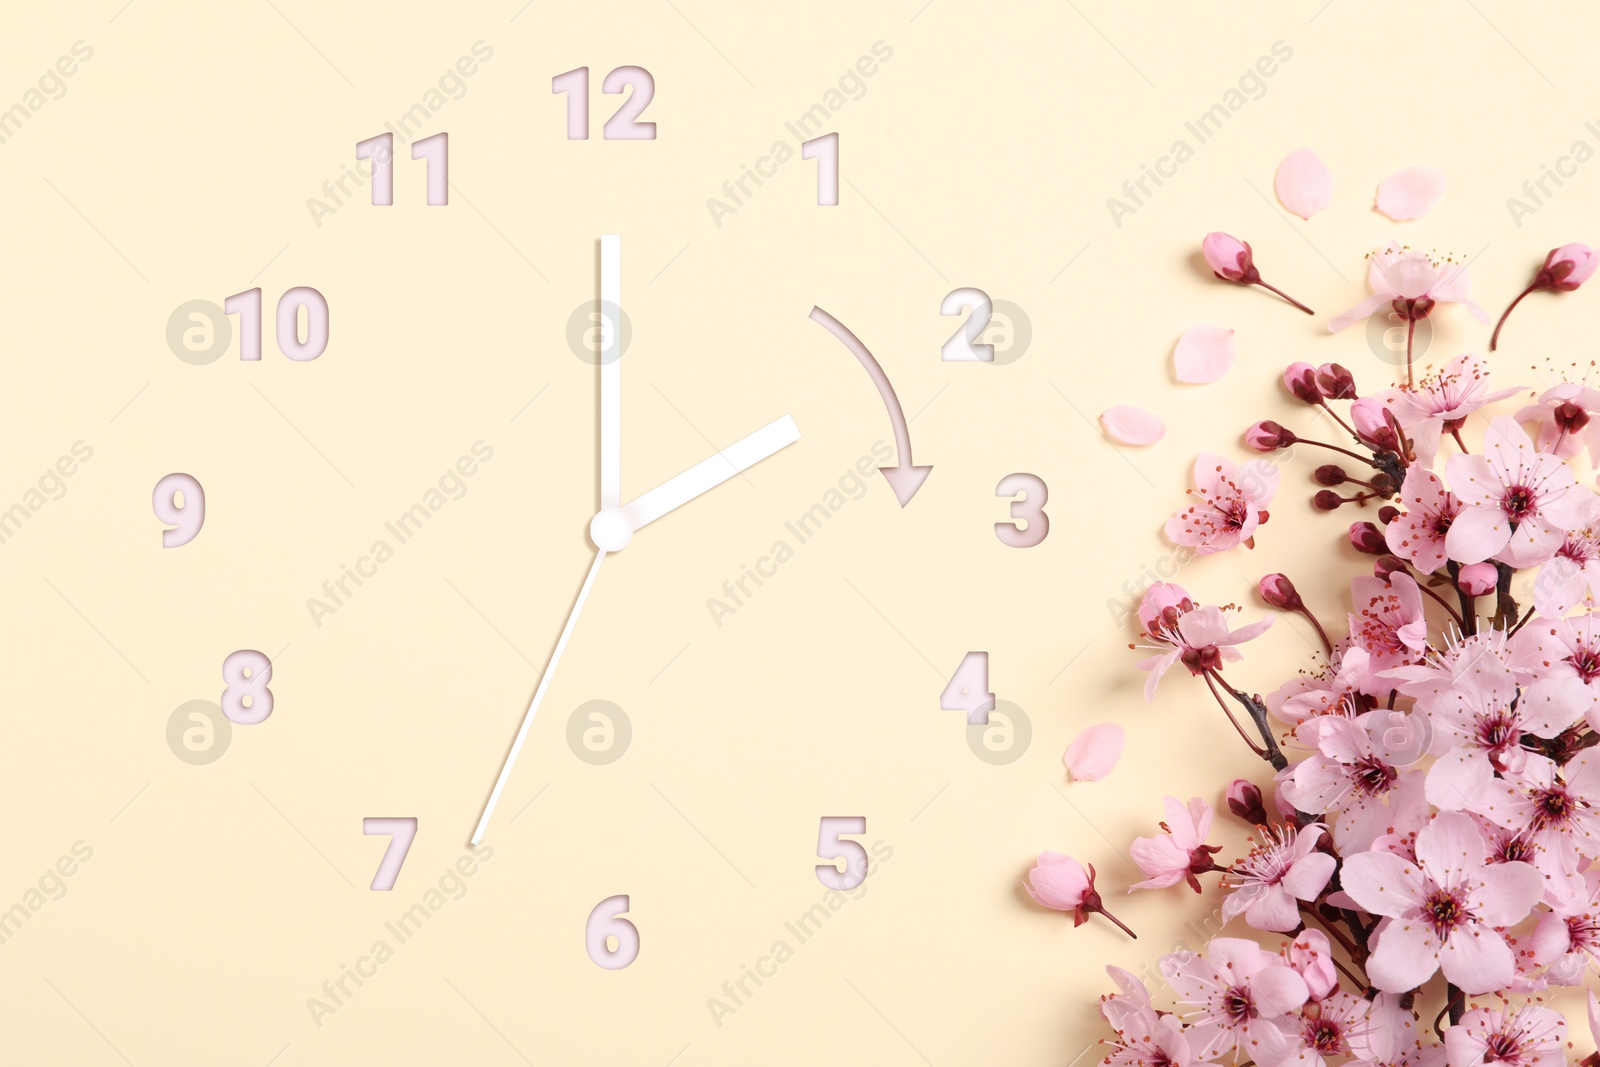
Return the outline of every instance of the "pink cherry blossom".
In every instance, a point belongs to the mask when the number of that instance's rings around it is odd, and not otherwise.
[[[1375,748],[1366,714],[1354,720],[1331,715],[1307,720],[1295,730],[1296,742],[1316,750],[1292,768],[1280,785],[1280,796],[1299,810],[1312,814],[1331,814],[1331,831],[1337,849],[1344,854],[1366,850],[1379,835],[1420,826],[1426,814],[1422,772],[1397,767]]]
[[[1558,717],[1568,726],[1582,716],[1593,729],[1600,723],[1600,613],[1592,611],[1571,618],[1535,619],[1511,637],[1511,665],[1528,680],[1523,699],[1558,708]]]
[[[1385,917],[1376,934],[1376,948],[1368,962],[1367,973],[1378,989],[1399,994],[1416,988],[1442,968],[1446,978],[1469,995],[1495,991],[1511,981],[1516,970],[1513,952],[1496,928],[1511,926],[1525,917],[1544,891],[1540,873],[1527,863],[1487,864],[1486,841],[1471,818],[1461,813],[1442,812],[1418,832],[1416,843],[1417,866],[1389,853],[1367,852],[1346,856],[1340,873],[1344,891],[1367,911]]]
[[[1196,500],[1168,520],[1165,529],[1167,536],[1176,544],[1195,548],[1200,556],[1228,550],[1242,543],[1250,547],[1256,528],[1266,520],[1266,509],[1277,491],[1279,473],[1276,465],[1258,459],[1238,466],[1213,453],[1202,453],[1194,463],[1194,488],[1187,492]]]
[[[1307,928],[1283,949],[1287,962],[1307,983],[1309,1002],[1321,1001],[1339,990],[1339,976],[1333,957],[1331,944],[1327,936],[1319,930]]]
[[[1600,532],[1591,524],[1578,529],[1567,531],[1553,558],[1540,568],[1534,585],[1534,605],[1538,614],[1546,618],[1562,618],[1587,601],[1600,605]]]
[[[1332,877],[1336,864],[1334,856],[1316,850],[1325,832],[1322,826],[1313,824],[1299,831],[1290,826],[1262,828],[1262,838],[1247,856],[1233,864],[1223,883],[1231,890],[1222,902],[1222,915],[1225,923],[1242,913],[1250,926],[1259,930],[1289,932],[1301,923],[1297,901],[1315,901]]]
[[[1373,680],[1372,657],[1365,649],[1355,645],[1344,645],[1336,649],[1329,665],[1312,673],[1299,675],[1268,696],[1266,700],[1269,711],[1280,720],[1295,725],[1320,715],[1339,715],[1352,718],[1360,712],[1360,696],[1366,689],[1377,685]]]
[[[1517,394],[1520,390],[1514,387],[1495,390],[1489,388],[1489,371],[1482,358],[1474,354],[1465,354],[1455,358],[1439,372],[1426,376],[1413,388],[1397,390],[1391,405],[1401,425],[1413,441],[1415,456],[1425,465],[1431,465],[1437,453],[1442,433],[1456,434],[1469,416],[1487,405]]]
[[[1187,808],[1174,797],[1165,797],[1164,802],[1167,819],[1159,824],[1165,833],[1161,836],[1136,838],[1130,845],[1130,855],[1146,879],[1131,886],[1130,890],[1166,888],[1185,880],[1197,894],[1203,890],[1195,875],[1218,869],[1211,858],[1222,848],[1205,844],[1214,816],[1213,809],[1199,798],[1192,798]]]
[[[1035,902],[1049,909],[1073,913],[1075,927],[1083,925],[1092,913],[1102,914],[1131,937],[1135,936],[1131,930],[1104,908],[1102,899],[1095,888],[1096,871],[1091,863],[1086,870],[1077,860],[1063,854],[1047,851],[1041,853],[1023,883],[1024,889]]]
[[[1162,971],[1180,1001],[1195,1009],[1186,1015],[1190,1045],[1197,1061],[1211,1061],[1240,1049],[1261,1063],[1274,1062],[1288,1052],[1291,1043],[1279,1025],[1281,1018],[1303,1006],[1309,994],[1304,980],[1290,967],[1252,941],[1221,937],[1211,939],[1205,957],[1192,952],[1177,952],[1162,958]]]
[[[1587,449],[1592,464],[1600,462],[1600,390],[1576,383],[1562,383],[1543,392],[1536,403],[1519,409],[1513,418],[1531,433],[1538,430],[1534,439],[1539,450],[1565,458]]]
[[[1388,305],[1407,322],[1409,329],[1414,331],[1415,322],[1428,317],[1439,304],[1460,303],[1482,322],[1488,322],[1487,314],[1471,299],[1471,283],[1465,264],[1452,262],[1435,263],[1427,255],[1392,244],[1368,258],[1368,284],[1374,294],[1329,322],[1329,332],[1339,332]],[[1408,336],[1407,355],[1407,383],[1412,382],[1412,350]]]
[[[1535,851],[1534,863],[1552,878],[1578,870],[1582,859],[1600,859],[1600,754],[1587,748],[1558,769],[1551,759],[1531,755],[1520,772],[1495,779],[1487,789],[1487,799],[1476,809],[1498,826],[1526,835]]]
[[[1478,563],[1493,557],[1518,568],[1540,565],[1553,557],[1567,531],[1583,526],[1594,517],[1596,497],[1590,490],[1580,487],[1569,467],[1557,457],[1537,451],[1525,432],[1511,417],[1494,418],[1485,434],[1483,455],[1453,454],[1446,463],[1446,477],[1463,506],[1446,533],[1446,548],[1452,558],[1461,563]]]
[[[1565,1019],[1555,1010],[1528,1003],[1515,1009],[1486,1007],[1474,1008],[1466,1012],[1459,1023],[1445,1031],[1445,1047],[1450,1067],[1475,1067],[1491,1065],[1498,1067],[1565,1067],[1568,1028]]]
[[[1126,739],[1125,732],[1121,726],[1113,723],[1101,723],[1087,727],[1077,735],[1067,748],[1063,760],[1074,781],[1098,781],[1111,773],[1122,755]]]
[[[1600,963],[1600,872],[1591,869],[1582,876],[1585,892],[1583,897],[1563,906],[1561,910],[1548,910],[1541,914],[1529,941],[1529,953],[1538,964],[1546,969],[1545,975],[1550,983],[1558,985],[1578,985],[1584,982],[1588,968]]]
[[[1272,292],[1307,314],[1312,314],[1311,309],[1264,281],[1254,264],[1252,250],[1248,243],[1222,232],[1207,233],[1202,242],[1202,253],[1207,263],[1217,277],[1223,280],[1248,285],[1258,285]]]
[[[1447,563],[1446,535],[1462,506],[1454,494],[1449,492],[1437,475],[1418,464],[1408,468],[1399,498],[1408,511],[1386,527],[1385,536],[1390,551],[1412,563],[1420,573],[1430,574]]]
[[[1146,628],[1141,635],[1158,654],[1141,661],[1140,668],[1150,673],[1145,686],[1145,698],[1152,701],[1157,684],[1171,667],[1180,662],[1194,675],[1201,675],[1242,658],[1235,646],[1257,637],[1271,626],[1276,616],[1270,616],[1230,631],[1225,613],[1215,606],[1195,607],[1181,588],[1162,583],[1151,587],[1141,603],[1140,618]],[[1183,596],[1179,602],[1171,603],[1175,591]]]
[[[1354,610],[1348,616],[1351,640],[1372,657],[1367,691],[1375,696],[1386,693],[1392,686],[1378,677],[1381,672],[1415,662],[1427,644],[1427,626],[1423,610],[1422,595],[1414,579],[1398,571],[1387,581],[1374,577],[1358,577],[1351,581],[1351,593]]]
[[[1366,1000],[1346,992],[1336,992],[1317,1002],[1305,1005],[1299,1013],[1285,1017],[1281,1022],[1288,1038],[1288,1047],[1278,1055],[1257,1055],[1257,1061],[1264,1067],[1281,1067],[1290,1063],[1300,1067],[1327,1067],[1330,1060],[1342,1063],[1345,1058],[1355,1055],[1359,1038],[1371,1027],[1368,1019],[1370,1006]]]

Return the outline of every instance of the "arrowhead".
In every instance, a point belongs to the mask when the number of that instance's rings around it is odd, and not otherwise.
[[[902,508],[906,506],[923,485],[932,470],[932,466],[879,467],[879,469],[892,488]]]

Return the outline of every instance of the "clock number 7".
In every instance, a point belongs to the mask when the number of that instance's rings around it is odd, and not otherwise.
[[[418,829],[418,820],[414,817],[369,817],[363,819],[363,834],[368,835],[387,835],[392,837],[371,884],[372,891],[388,891],[393,889]]]
[[[989,691],[989,654],[985,651],[971,651],[966,654],[941,695],[940,706],[942,710],[960,710],[966,712],[968,725],[988,725],[990,713],[996,706],[995,695]]]

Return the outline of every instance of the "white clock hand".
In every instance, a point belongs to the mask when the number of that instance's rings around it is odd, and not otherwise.
[[[603,235],[600,239],[600,292],[602,323],[602,346],[600,354],[600,408],[599,421],[600,511],[616,510],[620,506],[620,367],[622,330],[620,302],[620,239],[618,235]]]
[[[631,531],[635,531],[747,469],[797,440],[801,436],[791,416],[785,415],[698,464],[643,494],[621,509]]]
[[[546,668],[535,691],[476,828],[471,838],[472,845],[480,843],[542,699],[559,662],[602,563],[607,553],[605,549],[598,549],[558,639]]]

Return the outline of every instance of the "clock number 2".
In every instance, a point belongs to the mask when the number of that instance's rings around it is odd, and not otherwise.
[[[865,834],[867,820],[863,817],[835,817],[820,818],[817,856],[830,862],[815,867],[818,879],[826,888],[839,891],[850,891],[861,885],[867,875],[868,857],[866,850],[859,842],[843,838],[844,834]],[[840,860],[844,861],[843,870],[837,865]]]
[[[968,725],[988,725],[989,714],[995,707],[995,695],[989,691],[989,657],[987,651],[971,651],[966,654],[941,695],[940,706],[942,710],[960,710],[966,712]]]
[[[655,92],[654,78],[646,68],[635,66],[623,66],[614,69],[606,75],[602,83],[602,92],[609,94],[620,94],[631,88],[633,92],[603,126],[603,138],[610,140],[656,140],[656,123],[636,121],[652,100]],[[589,139],[588,78],[590,69],[585,66],[555,76],[552,80],[552,94],[567,94],[566,137],[571,140]]]
[[[414,817],[368,817],[363,819],[363,835],[391,836],[391,840],[382,858],[370,888],[374,891],[389,891],[393,889],[418,829],[418,819]]]
[[[994,362],[994,345],[974,343],[990,326],[992,319],[992,301],[986,293],[977,288],[958,288],[947,294],[941,303],[940,314],[946,316],[959,315],[970,310],[971,314],[962,325],[944,344],[941,350],[941,360],[955,362]]]
[[[1010,511],[1012,518],[1021,520],[1023,524],[997,522],[994,527],[997,537],[1006,545],[1016,548],[1029,548],[1041,544],[1049,531],[1049,521],[1044,509],[1048,496],[1046,483],[1035,475],[1026,473],[1014,473],[1002,478],[995,493],[999,497],[1023,497],[1012,501]]]
[[[585,937],[587,953],[593,962],[604,969],[617,970],[627,967],[637,958],[640,950],[640,935],[633,923],[621,916],[629,911],[629,896],[624,894],[609,897],[599,903],[591,912],[586,923]]]

